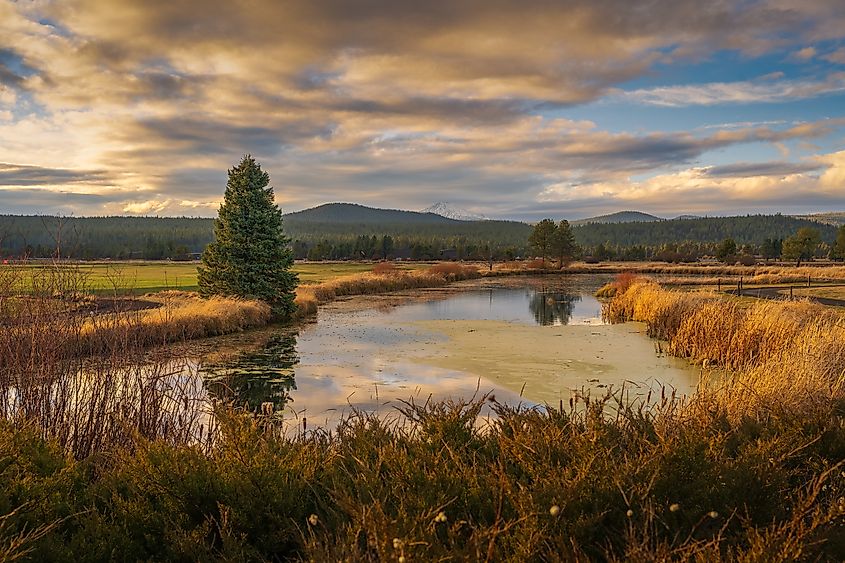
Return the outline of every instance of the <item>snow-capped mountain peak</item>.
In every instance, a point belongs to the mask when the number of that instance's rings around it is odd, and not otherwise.
[[[423,213],[432,213],[451,219],[465,221],[474,221],[487,220],[488,218],[482,215],[472,213],[466,210],[450,205],[449,202],[438,202],[433,205],[421,211]]]

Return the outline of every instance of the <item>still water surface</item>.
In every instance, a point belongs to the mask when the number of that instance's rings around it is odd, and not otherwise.
[[[630,398],[642,398],[664,386],[683,395],[694,391],[699,372],[684,361],[660,355],[640,324],[607,325],[601,319],[601,305],[592,295],[605,280],[594,275],[481,282],[487,286],[424,291],[397,298],[358,297],[321,308],[317,322],[295,328],[275,327],[191,343],[185,355],[190,358],[183,369],[202,375],[204,391],[258,409],[269,402],[291,420],[306,417],[309,425],[331,426],[354,409],[387,414],[394,412],[398,400],[465,399],[491,392],[500,403],[539,405],[567,402],[574,392],[590,392],[593,396],[624,387]]]

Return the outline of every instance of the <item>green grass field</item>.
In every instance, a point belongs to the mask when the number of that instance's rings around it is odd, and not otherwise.
[[[137,294],[149,293],[172,289],[197,290],[197,262],[184,262],[134,261],[132,262],[110,262],[74,264],[60,267],[67,273],[77,275],[84,279],[84,287],[95,292],[102,293],[117,291],[121,293],[131,292]],[[375,264],[369,263],[345,262],[341,263],[296,263],[294,269],[299,275],[300,283],[305,285],[319,283],[346,275],[371,271]],[[16,280],[16,285],[21,288],[31,287],[33,278],[41,273],[46,274],[56,266],[45,264],[28,264],[26,265],[0,265],[0,278],[7,276]],[[428,267],[430,264],[418,263],[400,265],[403,269],[418,269]]]

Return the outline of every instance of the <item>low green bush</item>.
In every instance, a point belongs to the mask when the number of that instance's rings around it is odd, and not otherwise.
[[[77,462],[30,430],[0,426],[0,558],[38,561],[173,560],[283,561],[292,560],[410,561],[453,560],[708,560],[747,561],[842,560],[845,556],[845,430],[840,405],[792,416],[731,419],[703,394],[694,405],[623,409],[609,401],[578,402],[570,409],[514,409],[491,402],[408,405],[396,422],[356,413],[333,432],[316,431],[287,437],[265,419],[233,411],[219,412],[220,432],[212,447],[187,447],[140,441],[132,450],[104,451]],[[488,419],[476,416],[488,406],[495,414]]]

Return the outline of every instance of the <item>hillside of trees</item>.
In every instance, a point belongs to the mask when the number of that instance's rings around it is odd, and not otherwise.
[[[291,239],[296,259],[378,259],[386,256],[410,259],[430,259],[447,258],[486,259],[491,251],[499,258],[512,258],[523,254],[532,227],[523,223],[503,221],[458,221],[432,214],[383,210],[335,204],[284,216],[284,229]],[[44,258],[54,256],[58,248],[61,256],[83,259],[188,259],[201,252],[213,237],[213,219],[198,218],[112,217],[83,217],[17,216],[0,216],[0,257],[22,257]]]
[[[760,245],[767,239],[784,239],[796,232],[799,228],[808,227],[818,230],[823,242],[832,243],[836,236],[836,228],[816,222],[778,214],[729,217],[713,217],[686,219],[677,219],[654,222],[612,223],[601,224],[595,223],[575,227],[573,231],[579,244],[586,247],[594,247],[603,243],[626,247],[633,246],[657,247],[664,244],[688,242],[699,243],[715,243],[729,238],[741,245]]]
[[[297,259],[325,260],[398,258],[409,259],[485,259],[491,254],[499,260],[529,256],[528,239],[533,227],[524,223],[505,221],[459,221],[428,213],[375,209],[349,204],[331,204],[284,216],[284,225]],[[213,219],[201,218],[9,216],[0,216],[0,257],[51,257],[59,249],[62,256],[83,259],[189,259],[201,252],[213,237]],[[787,238],[803,227],[811,227],[819,232],[823,244],[830,245],[836,237],[835,227],[784,215],[758,215],[739,217],[716,217],[668,220],[651,222],[591,223],[572,227],[572,233],[586,256],[602,259],[690,259],[715,254],[719,243],[731,238],[746,252],[761,253],[764,246]]]
[[[647,222],[662,221],[663,219],[659,217],[645,213],[636,211],[623,211],[615,213],[571,221],[569,222],[573,226],[580,226],[593,223],[618,223],[641,222]]]
[[[467,222],[447,218],[438,214],[399,210],[373,208],[357,204],[345,203],[330,203],[297,212],[286,214],[285,219],[289,225],[298,225],[320,223],[353,224],[396,224],[400,223],[413,224],[442,225],[447,224],[463,224]]]

